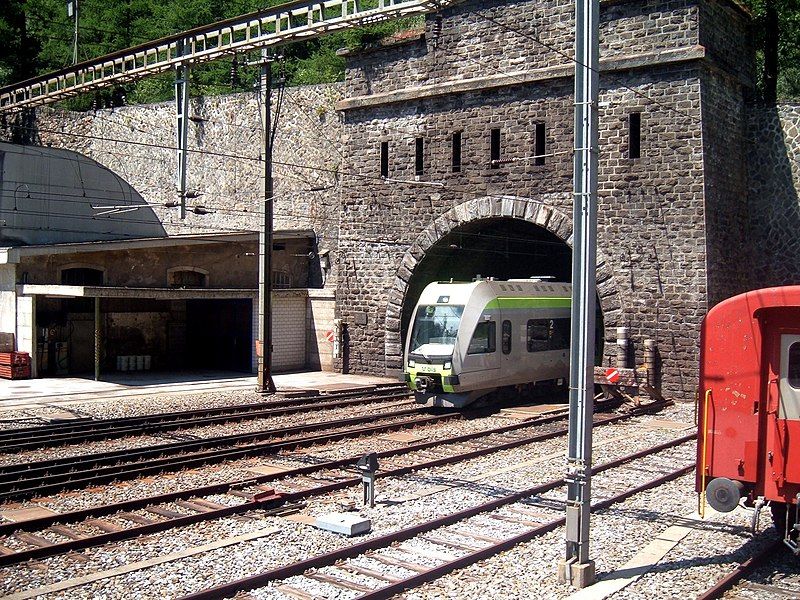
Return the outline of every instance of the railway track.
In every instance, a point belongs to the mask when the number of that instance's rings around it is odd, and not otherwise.
[[[417,407],[389,412],[218,437],[178,442],[128,450],[123,450],[31,463],[16,464],[0,467],[0,501],[20,500],[69,489],[73,489],[117,481],[170,470],[176,470],[258,455],[275,453],[281,450],[337,441],[346,438],[373,434],[465,417],[463,412],[427,413]]]
[[[252,511],[278,509],[282,506],[296,504],[312,496],[318,496],[361,484],[361,478],[341,470],[353,466],[359,455],[267,475],[231,482],[45,517],[28,521],[0,525],[0,567],[166,530],[199,522]],[[431,468],[523,446],[566,435],[565,414],[559,414],[487,430],[408,446],[377,454],[384,466],[378,473],[379,478],[397,477],[417,470]],[[607,425],[630,418],[631,414],[596,417],[596,425]],[[235,503],[224,504],[207,498],[228,494]],[[286,491],[278,492],[263,484],[279,480]],[[433,457],[425,451],[436,450]]]
[[[388,598],[453,571],[493,556],[524,542],[530,541],[564,525],[563,499],[543,498],[545,494],[564,489],[564,480],[558,479],[497,498],[489,502],[418,524],[344,548],[314,556],[255,575],[185,596],[183,600],[208,600],[229,597],[270,584],[291,597],[308,597],[296,581],[286,582],[289,578],[305,578],[322,582],[341,592],[359,592],[359,598],[373,600]],[[644,483],[613,494],[592,506],[593,511],[602,510],[642,492],[659,486],[691,472],[695,466],[693,461],[677,468],[671,462],[666,465],[655,462],[649,470],[656,475]],[[695,436],[689,435],[594,467],[593,474],[600,474],[636,461],[639,469],[647,458],[694,440]],[[370,586],[353,580],[353,574],[370,580]],[[401,578],[396,575],[398,567],[409,574]],[[367,558],[373,566],[365,567],[361,558]],[[497,535],[499,525],[508,535]]]
[[[715,600],[725,597],[727,592],[736,586],[753,571],[766,564],[777,555],[777,553],[784,550],[783,544],[780,539],[775,539],[751,557],[740,564],[731,572],[720,579],[706,591],[697,597],[697,600]],[[776,586],[759,585],[744,583],[743,587],[754,587],[758,597],[765,599],[772,597],[779,598],[800,598],[800,581],[794,581],[794,589],[780,588]],[[737,594],[732,597],[741,597]]]
[[[408,387],[399,385],[378,386],[371,391],[360,390],[346,391],[322,395],[308,395],[257,403],[172,412],[141,416],[109,419],[82,419],[39,426],[0,431],[0,453],[16,453],[41,448],[69,444],[75,444],[134,435],[146,435],[191,428],[279,416],[310,410],[318,410],[361,405],[383,400],[389,401],[409,397]]]

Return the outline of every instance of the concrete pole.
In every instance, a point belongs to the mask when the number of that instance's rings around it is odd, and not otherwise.
[[[617,327],[617,338],[616,343],[617,347],[616,362],[616,368],[629,368],[628,359],[628,345],[629,341],[628,336],[628,328],[623,326],[621,327]]]
[[[645,366],[647,370],[647,382],[649,386],[656,388],[657,378],[656,366],[657,360],[657,345],[655,340],[651,339],[646,339],[644,342],[644,356]]]
[[[94,377],[95,381],[100,381],[101,346],[101,324],[100,301],[100,297],[95,297],[94,302]]]
[[[589,543],[591,495],[592,439],[594,381],[593,374],[595,346],[597,186],[599,136],[598,132],[599,60],[599,0],[576,0],[575,85],[575,127],[572,284],[568,455],[567,459],[566,546],[565,560],[559,565],[559,579],[578,588],[586,587],[595,582],[595,563],[589,559]]]

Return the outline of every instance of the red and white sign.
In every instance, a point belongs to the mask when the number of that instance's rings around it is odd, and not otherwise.
[[[611,384],[615,383],[620,380],[620,375],[619,371],[615,368],[609,368],[605,370],[605,377]]]
[[[325,339],[329,342],[334,342],[335,336],[334,331],[331,330],[326,332]]]

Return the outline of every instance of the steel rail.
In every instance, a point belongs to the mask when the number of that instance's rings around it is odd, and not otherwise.
[[[91,426],[102,426],[119,423],[127,424],[166,421],[178,419],[222,414],[226,411],[232,411],[252,409],[275,408],[300,404],[311,401],[345,399],[370,393],[380,394],[384,392],[388,393],[405,391],[408,387],[391,385],[374,389],[362,389],[325,394],[316,393],[297,395],[286,395],[283,399],[259,402],[166,412],[115,418],[95,419],[91,417],[82,417],[77,419],[59,420],[45,424],[27,427],[7,429],[0,431],[0,442],[16,437],[27,437],[50,432],[71,431],[79,431]]]
[[[409,394],[396,391],[383,394],[345,399],[334,399],[324,402],[309,402],[309,399],[280,401],[255,405],[240,405],[230,408],[221,408],[152,415],[130,419],[123,418],[99,421],[85,421],[59,429],[57,425],[51,430],[38,431],[33,429],[20,430],[16,435],[0,436],[0,452],[8,454],[52,446],[85,442],[125,436],[146,435],[163,432],[285,415],[308,410],[321,410],[360,405],[406,398]]]
[[[25,463],[16,463],[0,466],[0,484],[13,482],[14,477],[31,476],[37,474],[55,474],[72,470],[79,466],[88,466],[97,467],[110,464],[117,464],[119,460],[127,460],[133,457],[157,457],[173,455],[179,453],[218,447],[232,446],[258,440],[314,431],[327,428],[365,423],[379,417],[400,417],[422,412],[417,408],[404,408],[389,412],[301,424],[207,438],[182,440],[170,443],[139,447]]]
[[[158,523],[133,527],[124,530],[22,551],[0,557],[0,567],[18,563],[30,559],[41,558],[167,530],[225,516],[261,509],[277,501],[291,503],[313,496],[340,490],[361,483],[360,478],[356,477],[296,492],[270,495],[231,507],[171,519]],[[248,479],[103,506],[20,522],[0,525],[0,536],[12,534],[17,531],[34,531],[59,523],[72,523],[93,517],[140,509],[181,499],[224,493],[276,480],[353,465],[360,458],[356,456]],[[543,441],[565,435],[568,429],[562,427],[555,430],[457,454],[397,468],[378,472],[377,477],[382,478],[400,476],[416,470],[426,469],[448,464]],[[526,428],[539,427],[564,420],[566,415],[560,414],[545,417],[535,420],[408,446],[377,453],[380,459],[409,454],[434,447],[438,448],[494,435],[500,435]],[[598,419],[596,426],[612,424],[630,418],[631,413]]]
[[[44,104],[92,90],[133,81],[189,64],[194,65],[252,50],[276,46],[296,41],[316,38],[335,31],[369,25],[393,19],[429,13],[457,4],[460,0],[324,0],[316,2],[294,1],[178,33],[76,64],[72,66],[0,88],[0,112]]]
[[[563,479],[556,479],[482,504],[356,544],[261,573],[184,596],[180,600],[214,600],[233,596],[237,593],[262,587],[270,582],[302,574],[309,569],[332,565],[341,560],[355,557],[365,552],[385,547],[398,542],[407,540],[419,535],[513,503],[563,487],[565,483]],[[693,470],[695,465],[689,464],[658,478],[593,505],[592,510],[601,510],[632,496],[677,478]],[[693,440],[696,436],[690,435],[634,453],[613,461],[595,467],[593,472],[598,473],[618,467],[626,463]],[[562,517],[539,527],[542,533],[557,528],[565,523],[566,518]],[[526,533],[511,539],[519,543],[525,540]],[[504,547],[489,555],[502,551]],[[382,588],[378,593],[388,588]]]
[[[108,505],[104,505],[17,522],[0,524],[0,536],[12,533],[16,530],[27,531],[59,523],[72,522],[94,516],[102,516],[125,510],[132,510],[147,505],[202,495],[216,494],[235,486],[242,487],[271,481],[277,478],[300,475],[315,471],[343,467],[355,462],[359,457],[330,461],[275,474],[254,477],[241,480],[197,488]],[[566,413],[559,413],[507,425],[493,429],[480,431],[427,442],[412,444],[399,449],[385,451],[377,453],[379,458],[389,457],[408,452],[412,452],[471,440],[488,435],[498,435],[563,420]],[[621,415],[622,419],[633,415]]]
[[[698,596],[696,600],[716,600],[723,597],[725,593],[738,583],[738,581],[763,564],[779,550],[782,546],[782,540],[776,539],[740,564],[730,573],[719,580],[703,593]]]
[[[43,474],[25,479],[12,480],[4,483],[4,489],[0,494],[0,501],[24,499],[60,491],[116,481],[123,477],[129,479],[144,475],[220,462],[227,460],[268,453],[274,453],[284,449],[302,447],[406,427],[417,426],[457,418],[463,418],[463,413],[453,412],[395,421],[383,424],[342,430],[337,432],[248,445],[227,450],[214,450],[160,459],[150,459],[145,462],[117,464],[105,467],[84,466],[83,472],[69,467],[56,474]],[[380,415],[384,418],[394,418],[418,413],[414,410]],[[293,428],[299,431],[329,427],[331,423]],[[358,418],[344,421],[374,423],[377,416]]]

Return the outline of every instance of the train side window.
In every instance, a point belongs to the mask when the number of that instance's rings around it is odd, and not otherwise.
[[[527,325],[527,352],[534,352],[545,351],[549,349],[549,320],[543,319],[528,320]]]
[[[800,343],[796,343],[791,344],[788,351],[789,353],[788,362],[787,377],[789,385],[793,388],[800,389]]]
[[[496,349],[496,325],[494,321],[484,321],[477,324],[469,345],[467,354],[474,354],[493,353]]]
[[[566,318],[552,319],[551,322],[550,349],[557,350],[568,349],[570,345],[570,319]]]
[[[502,350],[503,354],[510,354],[512,347],[512,323],[508,320],[504,320],[502,324]]]
[[[544,351],[568,349],[570,341],[570,320],[567,318],[560,318],[556,319],[545,319],[529,320],[527,323],[527,348],[528,352],[539,352]]]

